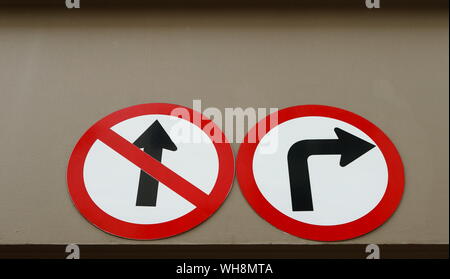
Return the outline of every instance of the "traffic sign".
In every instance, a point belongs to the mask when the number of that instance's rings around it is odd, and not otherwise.
[[[70,158],[67,171],[67,181],[70,195],[75,206],[85,218],[100,229],[117,236],[133,239],[156,239],[168,237],[184,232],[198,225],[214,213],[224,201],[231,188],[234,175],[234,159],[230,145],[221,131],[213,122],[192,109],[172,104],[153,103],[129,107],[110,114],[96,123],[84,134],[76,145]],[[213,127],[215,132],[221,133],[220,137],[205,133],[204,126]],[[178,110],[184,112],[182,117],[173,114]]]
[[[404,186],[404,174],[402,161],[394,145],[380,129],[367,120],[353,113],[334,107],[315,105],[306,105],[286,108],[277,112],[278,124],[265,131],[257,131],[258,127],[268,127],[262,124],[275,116],[268,116],[250,130],[240,147],[237,159],[237,175],[241,190],[249,203],[258,214],[274,226],[293,235],[307,239],[323,241],[335,241],[353,238],[368,233],[383,224],[395,211],[401,199]],[[250,135],[260,135],[256,139]]]

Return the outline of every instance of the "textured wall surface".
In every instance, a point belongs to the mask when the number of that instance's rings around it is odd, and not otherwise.
[[[204,107],[284,107],[301,104],[326,104],[350,110],[365,117],[383,129],[396,145],[404,161],[406,176],[405,194],[397,212],[380,228],[366,235],[343,243],[448,243],[449,231],[449,54],[448,11],[327,11],[302,9],[290,11],[174,11],[136,11],[36,12],[0,12],[0,244],[37,243],[137,243],[141,244],[276,243],[316,243],[289,235],[273,227],[254,212],[243,198],[236,180],[227,201],[210,219],[192,230],[172,238],[155,241],[131,241],[109,235],[95,228],[80,215],[71,203],[65,180],[66,165],[72,149],[79,138],[89,126],[107,114],[130,105],[152,102],[169,102],[192,107],[192,99],[202,99]],[[239,144],[233,144],[235,155]]]

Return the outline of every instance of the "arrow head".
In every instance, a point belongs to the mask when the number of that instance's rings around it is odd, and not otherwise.
[[[176,146],[173,142],[170,137],[161,125],[157,119],[146,131],[143,132],[133,144],[140,148],[144,148],[144,150],[147,148],[160,148],[174,151],[178,150]]]
[[[370,150],[376,146],[372,144],[345,131],[336,127],[334,130],[339,140],[341,149],[341,153],[340,166],[344,167],[360,157]]]

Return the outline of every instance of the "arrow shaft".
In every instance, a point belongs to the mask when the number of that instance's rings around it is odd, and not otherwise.
[[[308,164],[308,157],[314,155],[336,155],[341,154],[341,147],[338,139],[328,139],[324,140],[306,140],[295,143],[289,150],[288,155],[288,167],[290,184],[292,207],[293,211],[313,211],[313,203],[312,198],[310,178]]]
[[[151,176],[145,172],[146,171],[141,170],[140,175],[137,195],[136,206],[156,206],[158,187],[159,182]],[[162,153],[162,148],[146,147],[148,148],[144,148],[144,152],[146,153],[161,163]]]
[[[314,155],[337,155],[341,154],[341,150],[342,148],[340,143],[338,139],[325,139],[321,140],[304,140],[296,143],[290,148],[289,152],[294,152],[296,156],[303,157],[308,157]]]

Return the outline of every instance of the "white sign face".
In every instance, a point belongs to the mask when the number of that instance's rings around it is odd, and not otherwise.
[[[237,174],[241,190],[246,199],[256,212],[267,221],[276,227],[295,236],[318,241],[337,241],[349,239],[363,235],[379,227],[394,213],[402,197],[404,186],[404,174],[402,161],[396,148],[383,131],[366,119],[351,112],[338,108],[320,105],[300,105],[286,108],[276,112],[277,125],[273,125],[268,131],[263,131],[256,140],[254,135],[261,123],[267,123],[273,116],[271,115],[262,120],[249,131],[240,147],[237,159]],[[272,152],[268,152],[268,145]]]
[[[194,205],[163,184],[153,179],[131,162],[101,141],[97,139],[90,149],[85,160],[83,176],[88,194],[97,206],[109,215],[122,221],[138,224],[156,224],[170,221],[185,215],[195,209]],[[188,121],[173,116],[152,114],[131,118],[114,125],[111,129],[126,140],[137,145],[145,152],[158,159],[161,163],[198,188],[206,194],[210,194],[215,184],[218,174],[219,165],[217,152],[212,141],[199,127]],[[154,200],[146,203],[145,191],[141,193],[143,201],[138,204],[139,189],[141,187],[152,187],[156,192],[150,193]],[[146,136],[145,132],[148,132],[144,145],[139,145],[138,139],[142,136]],[[166,142],[158,142],[162,137]]]
[[[388,171],[386,162],[381,151],[370,137],[360,130],[347,123],[336,119],[325,117],[309,116],[289,120],[271,129],[261,140],[255,152],[253,159],[253,172],[257,187],[267,201],[280,212],[298,221],[308,224],[326,226],[343,224],[359,219],[375,208],[382,199],[388,185]],[[278,146],[275,152],[269,154],[261,149],[271,137],[278,137]],[[297,196],[295,191],[300,188]]]
[[[190,230],[210,217],[222,204],[230,191],[234,176],[234,156],[230,145],[225,136],[217,125],[200,113],[189,108],[174,104],[162,103],[148,103],[125,108],[110,114],[98,121],[85,132],[75,146],[69,160],[67,170],[67,181],[69,193],[76,208],[86,219],[99,228],[108,233],[125,238],[146,240],[170,237]]]

